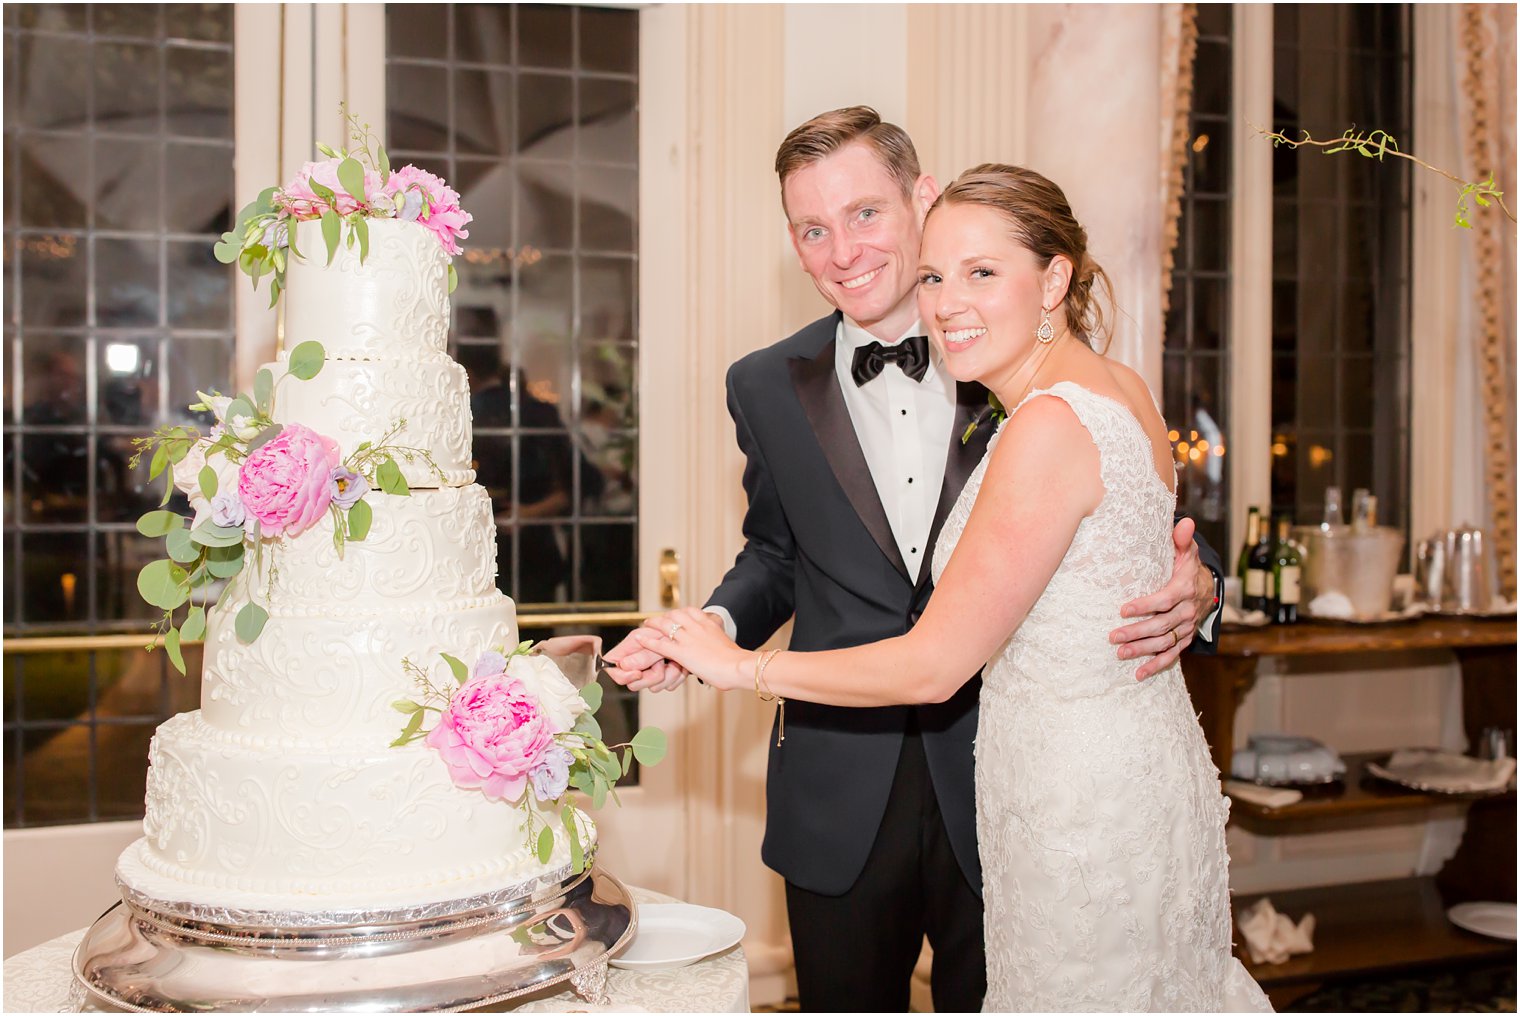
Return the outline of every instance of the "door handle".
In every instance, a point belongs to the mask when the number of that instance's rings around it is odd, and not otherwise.
[[[671,548],[665,548],[661,554],[659,566],[659,577],[660,603],[662,608],[669,609],[681,606],[680,575],[680,565],[678,552]]]

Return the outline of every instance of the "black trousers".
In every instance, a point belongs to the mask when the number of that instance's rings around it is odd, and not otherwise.
[[[921,739],[915,727],[905,738],[886,812],[862,875],[844,896],[822,896],[787,882],[786,895],[801,1010],[825,1012],[907,1012],[912,974],[926,934],[933,950],[931,989],[936,1012],[979,1012],[986,989],[983,906],[954,857],[934,791]]]

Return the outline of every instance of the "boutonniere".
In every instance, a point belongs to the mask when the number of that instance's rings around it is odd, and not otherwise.
[[[1006,409],[995,393],[989,391],[988,398],[988,404],[968,426],[961,437],[962,445],[968,443],[976,429],[984,423],[990,422],[995,427],[1008,417]]]

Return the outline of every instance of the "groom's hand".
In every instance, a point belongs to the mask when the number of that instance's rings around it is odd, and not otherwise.
[[[631,691],[671,691],[680,687],[689,674],[683,667],[642,646],[631,633],[602,657],[613,665],[606,669],[608,676],[617,683]],[[647,623],[659,625],[665,631],[675,622],[668,613],[651,617]]]
[[[1136,680],[1143,680],[1171,666],[1196,636],[1199,618],[1205,617],[1214,599],[1214,584],[1212,575],[1199,559],[1193,536],[1195,525],[1191,519],[1183,518],[1174,529],[1174,566],[1171,578],[1159,592],[1129,602],[1120,609],[1123,617],[1147,617],[1110,633],[1110,642],[1118,646],[1117,655],[1121,660],[1152,655],[1136,672]]]

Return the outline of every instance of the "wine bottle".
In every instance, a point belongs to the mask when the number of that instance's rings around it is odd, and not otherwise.
[[[1271,533],[1267,512],[1263,511],[1258,515],[1257,539],[1250,551],[1243,588],[1243,610],[1247,612],[1254,611],[1268,612],[1270,605],[1270,588],[1272,553]]]
[[[1243,595],[1251,550],[1259,540],[1259,530],[1260,516],[1258,507],[1250,506],[1248,513],[1246,532],[1246,537],[1239,554],[1235,572],[1242,585]]]
[[[1301,558],[1290,538],[1291,521],[1286,515],[1277,519],[1277,537],[1272,556],[1271,571],[1271,603],[1270,610],[1271,620],[1277,624],[1292,624],[1298,621],[1298,607],[1300,596]]]

